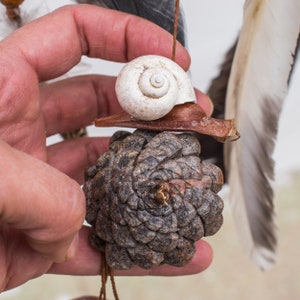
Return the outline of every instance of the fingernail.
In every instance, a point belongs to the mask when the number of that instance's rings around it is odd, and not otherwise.
[[[213,102],[210,97],[206,95],[206,102],[204,110],[205,110],[208,116],[211,116],[214,110],[214,106]]]
[[[214,108],[214,106],[213,102],[210,97],[206,94],[202,93],[202,92],[195,88],[195,91],[197,100],[197,104],[199,104],[204,111],[207,116],[211,116],[213,112]]]

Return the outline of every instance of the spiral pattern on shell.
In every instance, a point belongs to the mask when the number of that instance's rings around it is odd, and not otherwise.
[[[222,215],[223,203],[217,193],[221,188],[223,181],[222,173],[218,167],[200,160],[200,145],[198,141],[192,134],[184,133],[175,135],[169,132],[154,132],[138,130],[131,134],[127,132],[118,132],[112,137],[109,150],[100,157],[95,165],[89,168],[86,173],[86,182],[83,188],[87,201],[87,211],[86,220],[92,225],[90,240],[94,247],[104,252],[109,266],[116,269],[130,269],[134,264],[146,269],[164,264],[183,266],[191,260],[195,252],[195,242],[205,236],[211,235],[218,231],[222,223]]]
[[[128,113],[137,119],[142,120],[155,120],[164,116],[171,111],[174,105],[181,104],[187,102],[195,102],[195,93],[190,81],[185,71],[179,66],[171,60],[164,57],[152,55],[148,55],[134,59],[123,67],[118,76],[116,84],[116,91],[117,97],[122,108]]]

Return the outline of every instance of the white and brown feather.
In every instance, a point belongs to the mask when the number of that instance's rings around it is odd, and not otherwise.
[[[280,0],[246,0],[244,8],[244,20],[231,71],[226,100],[226,118],[235,118],[237,127],[242,137],[238,142],[225,145],[225,164],[228,171],[228,179],[230,187],[233,210],[244,246],[251,257],[262,269],[267,269],[274,263],[277,241],[274,213],[272,182],[274,175],[274,162],[272,158],[280,113],[287,91],[288,83],[293,64],[298,39],[300,24],[300,4],[298,0],[284,2]]]

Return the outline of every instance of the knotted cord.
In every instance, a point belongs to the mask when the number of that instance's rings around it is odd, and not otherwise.
[[[20,28],[21,24],[21,19],[19,5],[25,0],[0,0],[0,4],[1,2],[6,8],[6,14],[9,19],[15,21],[18,25]]]

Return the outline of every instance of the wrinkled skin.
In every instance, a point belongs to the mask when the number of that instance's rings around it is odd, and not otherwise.
[[[99,138],[85,138],[69,141],[46,147],[46,136],[68,131],[90,124],[97,117],[117,112],[121,109],[117,103],[114,91],[115,78],[91,75],[72,78],[47,85],[39,85],[43,81],[55,78],[64,73],[79,62],[82,55],[123,62],[145,54],[155,54],[170,56],[172,37],[157,26],[136,17],[99,8],[82,5],[62,8],[20,29],[0,43],[0,139],[0,216],[1,220],[0,235],[0,291],[10,289],[47,272],[78,275],[98,274],[101,266],[101,257],[88,244],[87,229],[81,226],[85,215],[85,199],[79,185],[83,182],[83,170],[94,162],[99,155],[107,148],[108,140]],[[189,265],[181,269],[165,267],[145,271],[137,268],[118,274],[127,275],[178,275],[195,273],[203,270],[211,263],[212,251],[207,243],[201,241],[197,246],[197,253]],[[189,54],[182,46],[177,47],[177,61],[184,69],[188,69],[190,62]],[[213,107],[207,97],[197,92],[198,101],[209,114]]]

